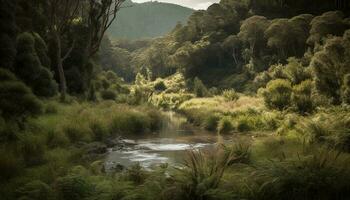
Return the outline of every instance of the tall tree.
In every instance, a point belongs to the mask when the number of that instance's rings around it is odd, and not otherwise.
[[[126,0],[103,0],[99,1],[95,0],[88,0],[88,8],[87,25],[89,29],[88,50],[88,56],[91,57],[97,53],[98,51],[104,35],[107,30],[111,25],[117,16],[117,12],[121,9],[122,3]]]
[[[238,35],[242,40],[243,41],[249,44],[250,48],[250,52],[252,56],[252,57],[257,56],[257,55],[259,51],[259,47],[263,44],[265,44],[264,33],[265,31],[268,27],[270,23],[268,19],[262,16],[253,16],[249,18],[245,20],[244,20],[240,28],[240,31]]]
[[[104,35],[107,30],[116,18],[118,12],[121,7],[121,5],[125,0],[73,0],[48,0],[48,6],[50,15],[49,26],[50,33],[55,42],[57,47],[56,52],[57,71],[58,71],[60,83],[61,99],[64,101],[67,90],[67,86],[66,79],[63,67],[63,63],[70,55],[75,45],[76,39],[72,38],[68,45],[65,43],[69,40],[64,41],[65,36],[67,36],[76,21],[83,23],[87,27],[88,35],[86,43],[86,55],[88,59],[95,55],[98,51]],[[68,47],[63,55],[63,45],[67,45]]]
[[[0,0],[0,45],[0,67],[10,69],[12,69],[13,63],[15,57],[16,51],[15,47],[16,31],[15,17],[16,5],[16,1],[10,0]]]
[[[63,67],[63,62],[67,59],[71,52],[74,47],[75,40],[68,46],[70,46],[67,52],[63,56],[62,51],[63,41],[63,37],[69,30],[72,23],[74,19],[78,17],[79,11],[82,1],[80,0],[48,0],[48,8],[50,16],[49,17],[49,30],[51,36],[55,42],[56,46],[56,55],[57,69],[59,77],[61,97],[61,100],[65,100],[67,90],[67,86],[66,79]]]

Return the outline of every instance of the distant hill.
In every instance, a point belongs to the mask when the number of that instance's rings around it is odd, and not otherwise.
[[[123,8],[119,12],[116,20],[111,26],[108,31],[111,38],[120,38],[135,39],[155,37],[164,35],[172,30],[178,22],[185,23],[194,10],[174,4],[157,2],[134,3],[128,0],[123,4]]]

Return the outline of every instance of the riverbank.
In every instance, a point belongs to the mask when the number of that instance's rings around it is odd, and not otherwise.
[[[204,199],[210,198],[223,199],[308,199],[321,196],[327,198],[346,199],[350,190],[347,180],[350,178],[349,165],[350,155],[344,151],[340,152],[326,144],[307,139],[314,138],[317,125],[324,119],[332,119],[338,111],[326,110],[317,114],[305,117],[291,113],[279,113],[265,109],[258,100],[246,101],[249,96],[235,102],[225,102],[219,97],[192,99],[180,105],[181,112],[196,126],[191,128],[184,117],[173,112],[163,112],[150,105],[138,106],[130,106],[109,101],[103,101],[99,103],[76,103],[63,104],[52,101],[45,102],[45,114],[37,118],[28,120],[26,132],[18,132],[16,140],[1,147],[1,199],[70,199]],[[257,131],[262,127],[260,121],[272,113],[276,113],[276,126],[272,129]],[[126,164],[114,159],[114,169],[110,172],[106,167],[105,157],[108,163],[112,157],[136,161]],[[213,116],[219,116],[213,131],[202,131],[208,128],[207,120]],[[236,119],[251,119],[248,124],[249,129],[240,130]],[[219,132],[223,119],[227,119],[230,124],[227,132]],[[311,120],[307,127],[302,122],[307,120]],[[189,113],[199,117],[191,120]],[[311,135],[303,135],[302,129]],[[108,149],[115,148],[114,155]],[[152,170],[146,170],[152,164]],[[291,191],[292,187],[299,192]],[[254,111],[253,104],[258,108]]]

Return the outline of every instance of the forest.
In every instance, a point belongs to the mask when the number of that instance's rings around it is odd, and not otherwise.
[[[0,200],[248,200],[350,200],[350,0],[224,0],[214,3],[205,10],[194,10],[185,23],[180,22],[163,36],[149,37],[148,33],[128,33],[126,20],[116,29],[115,23],[123,10],[128,8],[129,0],[0,0]],[[137,39],[120,38],[109,35],[115,31],[138,36]],[[137,28],[146,29],[146,23]],[[188,17],[176,15],[182,20]],[[158,22],[158,26],[168,26]]]

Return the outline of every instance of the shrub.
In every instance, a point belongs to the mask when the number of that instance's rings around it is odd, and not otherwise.
[[[205,129],[210,131],[214,131],[217,130],[218,125],[220,118],[220,116],[216,114],[209,114],[204,120],[203,124]]]
[[[234,89],[229,89],[231,90],[225,90],[222,92],[222,96],[224,97],[226,101],[235,101],[239,99],[239,95],[238,94]]]
[[[1,115],[6,119],[17,119],[22,120],[31,115],[36,115],[41,113],[42,109],[42,105],[40,101],[34,96],[29,88],[24,84],[16,79],[10,80],[9,79],[15,77],[11,73],[5,70],[0,69],[0,74],[2,74],[4,79],[8,79],[8,81],[0,81],[0,105]]]
[[[237,131],[242,132],[250,131],[252,128],[249,123],[249,121],[244,117],[240,117],[242,118],[238,118],[237,123]]]
[[[69,139],[64,132],[57,130],[48,130],[47,133],[47,140],[46,142],[48,146],[53,148],[56,147],[65,146],[69,143]]]
[[[127,180],[131,181],[136,184],[138,185],[142,184],[145,180],[146,179],[146,175],[145,171],[144,171],[139,163],[138,163],[134,165],[133,165],[127,169],[126,174]]]
[[[45,104],[45,113],[48,114],[56,114],[58,111],[58,104],[55,102],[51,102],[51,101]]]
[[[44,162],[45,142],[42,137],[38,136],[32,135],[32,133],[25,133],[25,135],[21,135],[19,139],[20,139],[19,144],[19,149],[27,166],[31,166],[40,164]]]
[[[90,86],[88,93],[87,100],[95,102],[97,100],[96,91],[94,83],[91,83]]]
[[[0,69],[0,79],[1,83],[3,81],[12,81],[16,80],[16,78],[14,74],[8,70],[1,68]]]
[[[110,128],[112,134],[139,134],[146,133],[150,128],[150,122],[148,117],[144,114],[139,112],[131,111],[127,111],[122,114],[117,115],[113,118],[111,123]]]
[[[313,108],[313,101],[311,96],[312,90],[313,85],[311,80],[307,80],[302,82],[298,85],[295,85],[293,88],[292,101],[295,106],[300,113],[308,113],[312,112]]]
[[[307,73],[306,69],[302,66],[301,61],[293,57],[292,57],[288,59],[288,63],[285,67],[284,71],[287,78],[294,84],[299,84],[303,81],[309,78],[310,78],[311,75]]]
[[[106,78],[102,78],[101,80],[101,84],[104,90],[106,90],[110,87],[110,83]]]
[[[209,93],[207,89],[200,79],[196,77],[194,80],[193,90],[197,97],[203,97],[208,96]]]
[[[108,137],[109,135],[109,133],[107,127],[99,120],[94,120],[89,123],[89,126],[94,136],[94,140],[101,141],[102,141]]]
[[[296,159],[290,159],[279,163],[273,162],[264,169],[255,174],[256,177],[264,177],[264,180],[258,190],[253,199],[284,199],[288,200],[297,199],[303,200],[316,199],[348,199],[350,192],[350,186],[348,183],[350,176],[348,165],[338,153],[325,150],[307,157],[299,157]]]
[[[343,85],[342,90],[342,102],[346,104],[350,104],[350,74],[346,74],[344,77]]]
[[[229,165],[231,165],[235,163],[244,163],[248,164],[250,162],[251,152],[251,145],[249,142],[241,140],[235,142],[235,144],[231,146],[223,146],[224,152],[229,155],[232,154],[233,157],[229,163]]]
[[[85,124],[81,122],[78,121],[78,119],[76,120],[72,120],[64,124],[63,125],[62,130],[69,139],[70,141],[74,143],[80,141],[88,141],[90,140],[91,132],[90,128]]]
[[[277,109],[282,110],[289,106],[291,101],[292,88],[291,85],[290,81],[282,79],[271,80],[267,85],[266,88],[263,92],[264,101],[268,107]]]
[[[20,174],[20,173],[22,170],[22,165],[18,157],[11,152],[1,149],[0,152],[0,182],[5,181],[9,180],[8,179]]]
[[[220,190],[219,185],[226,169],[234,158],[234,154],[230,151],[226,153],[219,153],[219,151],[208,152],[196,151],[189,151],[188,155],[185,160],[185,166],[180,169],[180,174],[176,177],[176,182],[175,187],[179,187],[177,191],[180,199],[188,200],[195,199],[214,199],[217,197],[224,197],[221,199],[230,199],[234,198],[228,193],[224,194],[224,192]]]
[[[167,89],[166,85],[165,85],[164,81],[160,80],[161,81],[157,81],[154,86],[154,89],[159,91],[163,91]]]
[[[48,200],[52,199],[53,195],[52,194],[51,188],[46,184],[41,181],[37,180],[34,180],[17,189],[16,194],[17,198],[21,200]]]
[[[219,95],[220,93],[219,89],[215,87],[211,87],[208,92],[210,93],[208,94],[212,96]]]
[[[233,130],[233,126],[231,122],[231,118],[229,117],[224,117],[221,119],[220,120],[218,124],[218,129],[217,127],[218,133],[219,133],[222,134],[220,133],[224,134],[228,133]]]
[[[162,127],[164,119],[164,118],[160,112],[156,109],[149,109],[151,110],[147,110],[147,117],[149,118],[150,126],[150,131],[155,132],[155,131],[159,131]]]
[[[91,184],[85,179],[81,176],[77,175],[67,175],[69,176],[62,177],[57,179],[57,189],[59,200],[82,200],[88,197],[92,194],[92,190],[93,188]]]
[[[115,100],[116,96],[116,93],[112,90],[105,90],[101,91],[101,97],[105,100]]]
[[[43,96],[47,97],[55,95],[57,91],[57,83],[53,80],[53,76],[51,72],[46,68],[42,66],[41,62],[35,49],[35,40],[32,34],[26,32],[19,35],[17,39],[17,51],[15,69],[16,75],[28,85],[33,91],[36,95]]]

